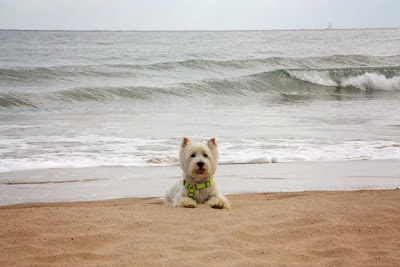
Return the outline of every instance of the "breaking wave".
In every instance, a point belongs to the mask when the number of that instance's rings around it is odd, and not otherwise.
[[[321,94],[326,94],[338,89],[355,89],[363,91],[400,91],[400,67],[389,67],[385,68],[356,68],[334,69],[293,69],[264,72],[227,79],[209,79],[188,83],[182,83],[167,87],[131,86],[111,87],[80,87],[48,92],[17,92],[0,93],[0,107],[5,108],[21,107],[38,108],[60,105],[64,103],[95,102],[129,101],[142,100],[152,101],[169,96],[186,98],[213,95],[258,95],[273,96],[295,92],[306,94],[310,97],[317,97]]]
[[[297,95],[306,96],[311,99],[347,90],[363,92],[385,91],[400,92],[400,55],[390,56],[334,55],[325,57],[311,57],[299,58],[277,57],[242,60],[231,60],[223,61],[199,59],[141,64],[74,65],[39,67],[28,67],[0,68],[0,85],[3,89],[0,93],[0,109],[25,108],[43,108],[62,107],[68,104],[78,104],[84,102],[97,102],[102,103],[128,101],[157,101],[168,97],[191,98],[220,95],[243,96],[272,96],[271,101],[282,95]],[[162,84],[143,83],[158,77],[167,81]],[[191,76],[189,81],[181,77]],[[134,78],[139,77],[139,81]]]
[[[230,60],[222,61],[203,59],[193,59],[178,61],[157,62],[148,64],[115,64],[73,65],[43,66],[4,68],[0,68],[0,82],[38,82],[52,80],[73,80],[79,77],[108,77],[112,78],[121,77],[133,77],[147,72],[156,71],[167,71],[172,72],[184,70],[205,71],[215,72],[216,71],[230,71],[233,69],[256,69],[265,68],[269,71],[283,69],[316,69],[339,68],[344,66],[351,67],[390,66],[398,65],[400,61],[400,55],[390,56],[341,55],[332,55],[334,56],[318,57],[292,58],[288,57],[279,57],[261,58],[242,60]]]
[[[342,86],[347,87],[352,87],[357,88],[363,90],[390,90],[388,91],[400,90],[400,77],[396,76],[391,78],[388,78],[381,74],[371,73],[366,73],[356,77],[351,77],[345,80],[342,84]]]

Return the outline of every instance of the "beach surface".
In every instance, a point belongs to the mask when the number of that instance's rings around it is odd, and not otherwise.
[[[168,189],[181,179],[182,171],[179,166],[169,166],[167,167],[107,167],[85,168],[61,168],[20,171],[0,173],[0,206],[26,203],[67,202],[105,200],[123,198],[153,197],[162,198]],[[395,189],[400,187],[400,160],[373,160],[369,161],[304,162],[265,164],[253,164],[219,165],[215,177],[219,189],[222,194],[227,195],[273,192],[326,191],[339,191],[377,189]]]
[[[338,266],[397,266],[400,261],[400,190],[327,191],[248,194],[227,196],[232,205],[232,210],[215,210],[203,204],[194,209],[175,208],[163,205],[162,200],[151,198],[142,199],[132,198],[90,202],[23,204],[0,207],[0,266],[32,265],[39,266],[103,265],[134,266],[241,266],[315,265]]]
[[[400,239],[399,235],[400,139],[400,29],[362,29],[322,31],[135,32],[113,31],[0,31],[0,193],[0,266],[104,266],[267,266],[292,265],[399,266]],[[220,154],[215,180],[221,193],[227,195],[233,207],[232,211],[214,210],[204,205],[194,209],[177,209],[162,205],[163,194],[182,177],[178,154],[183,135],[202,142],[216,136]]]

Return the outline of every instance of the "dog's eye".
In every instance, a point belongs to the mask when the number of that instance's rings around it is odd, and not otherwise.
[[[204,157],[208,157],[208,155],[206,154],[204,154]]]
[[[194,158],[195,156],[195,154],[192,154],[191,157]]]

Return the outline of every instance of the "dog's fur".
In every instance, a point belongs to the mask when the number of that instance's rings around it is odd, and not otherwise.
[[[199,143],[192,143],[190,139],[184,137],[181,146],[179,155],[181,168],[183,171],[183,179],[192,185],[204,183],[211,180],[217,168],[218,152],[217,144],[214,138],[208,140],[207,144]],[[197,204],[206,203],[213,208],[224,209],[230,209],[230,205],[227,199],[223,196],[219,194],[215,181],[208,187],[199,190],[195,190],[193,199],[188,196],[189,190],[183,185],[183,180],[179,180],[167,193],[164,199],[164,204],[179,207],[193,208],[197,206]],[[204,165],[200,167],[202,162]]]

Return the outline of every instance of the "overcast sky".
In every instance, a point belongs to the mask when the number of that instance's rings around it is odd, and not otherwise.
[[[394,0],[0,0],[0,29],[49,29],[72,30],[241,30],[296,29],[315,29],[327,27],[331,20],[333,28],[369,28],[400,27],[400,0]]]

